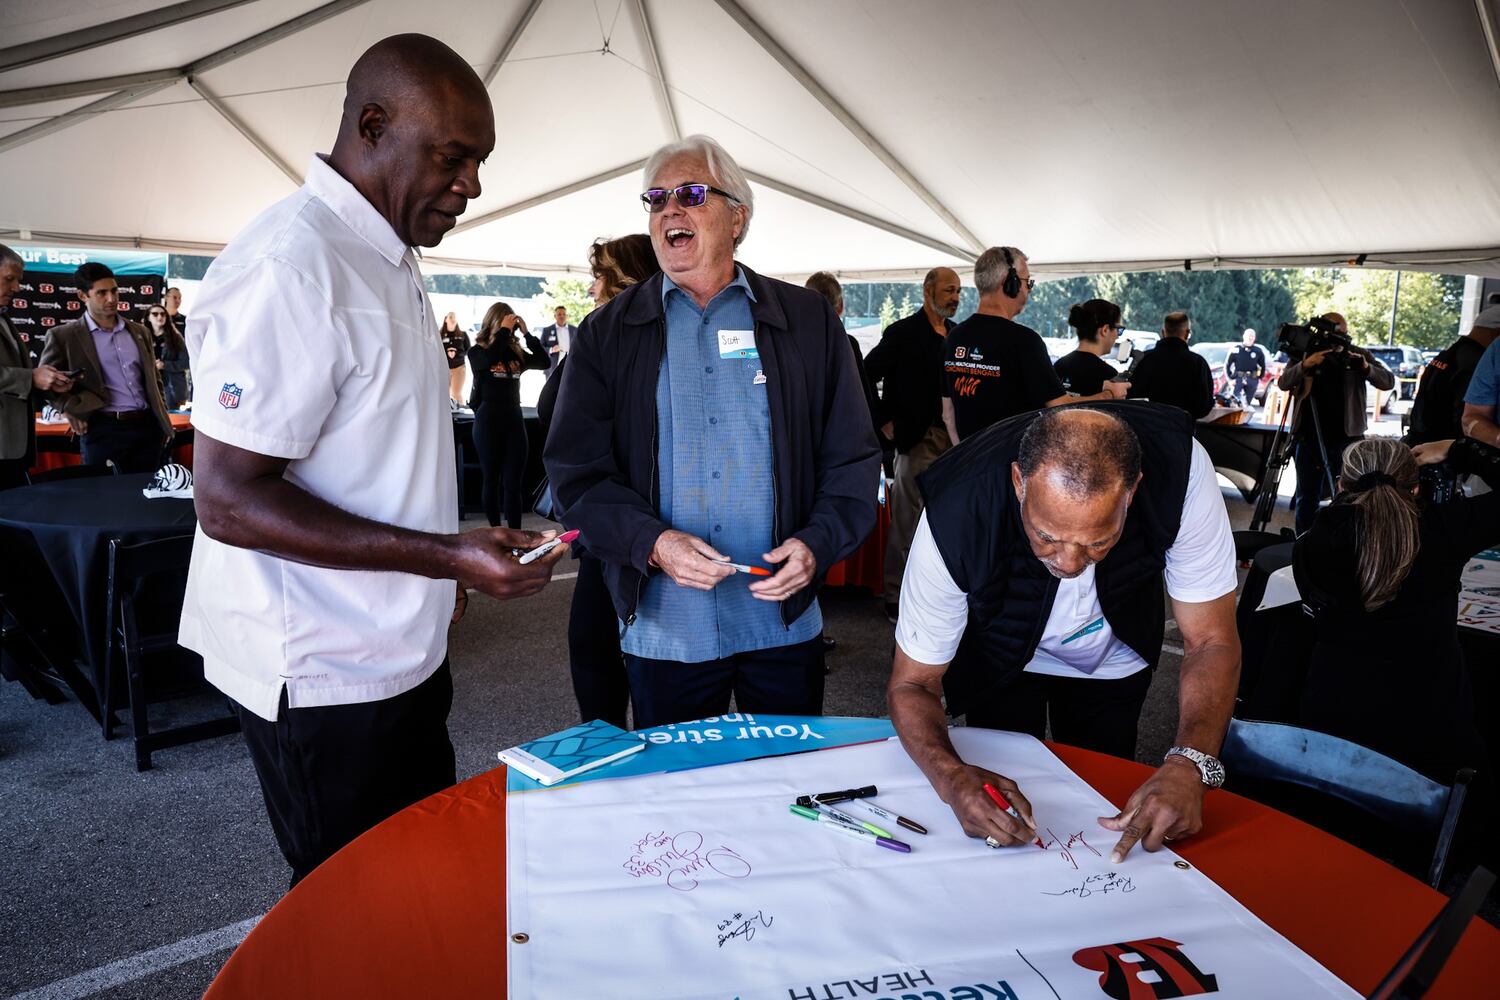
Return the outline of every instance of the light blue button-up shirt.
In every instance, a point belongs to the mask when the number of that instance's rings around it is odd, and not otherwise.
[[[100,359],[101,373],[109,401],[101,408],[103,412],[119,412],[149,409],[139,346],[127,329],[124,317],[118,317],[113,329],[102,328],[89,313],[85,312],[85,319]]]
[[[666,319],[666,350],[656,389],[661,518],[677,529],[705,539],[735,562],[764,565],[763,554],[773,548],[775,503],[769,406],[762,364],[754,349],[753,294],[741,269],[736,266],[735,279],[703,308],[664,275],[663,302]],[[633,623],[622,629],[622,650],[638,657],[686,662],[702,662],[754,650],[806,642],[821,634],[822,620],[817,601],[788,628],[782,623],[779,603],[755,599],[747,589],[752,578],[736,572],[707,592],[678,586],[664,574],[654,574],[646,584]],[[723,334],[740,331],[739,347],[722,350]]]

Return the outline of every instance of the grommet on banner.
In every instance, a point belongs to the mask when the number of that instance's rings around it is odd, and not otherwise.
[[[1188,870],[1192,867],[1188,862],[1181,860],[1173,861],[1175,867],[1181,870]]]
[[[512,942],[518,944],[526,944],[529,940],[529,934],[523,932],[519,932],[512,935],[511,938]]]

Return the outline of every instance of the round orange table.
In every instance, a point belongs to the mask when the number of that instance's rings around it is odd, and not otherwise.
[[[35,473],[66,466],[81,464],[81,454],[74,450],[38,450],[35,458],[36,464],[30,471]],[[44,423],[38,419],[35,424],[36,437],[41,438],[66,438],[71,432],[68,423]],[[174,461],[191,468],[192,462],[192,444],[174,445],[172,452]],[[183,412],[170,412],[169,418],[175,431],[180,432],[191,427],[190,414]]]
[[[506,770],[502,766],[417,803],[358,838],[306,878],[269,912],[230,958],[205,995],[205,1000],[299,996],[495,998],[505,996],[504,839]],[[1362,994],[1374,987],[1446,901],[1445,897],[1387,864],[1300,821],[1236,795],[1216,790],[1207,799],[1204,831],[1174,848],[1271,926]],[[1468,1000],[1492,995],[1500,976],[1500,931],[1476,917],[1428,997]],[[1151,771],[1146,766],[1070,747],[1051,745],[1059,757],[1110,801],[1122,804]]]

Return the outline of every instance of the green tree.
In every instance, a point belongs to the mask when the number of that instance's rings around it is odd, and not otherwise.
[[[1351,337],[1359,344],[1384,344],[1389,336],[1396,272],[1387,270],[1319,269],[1299,272],[1293,281],[1297,315],[1300,321],[1332,311],[1341,313],[1347,320]],[[1458,336],[1463,286],[1463,277],[1403,271],[1395,327],[1395,343],[1427,348],[1443,348]]]
[[[594,307],[594,302],[589,293],[589,283],[580,279],[568,278],[548,278],[543,282],[539,298],[549,319],[553,311],[560,306],[568,309],[568,322],[577,326]]]
[[[897,317],[896,309],[891,294],[887,293],[879,309],[879,326],[882,331],[896,321]]]

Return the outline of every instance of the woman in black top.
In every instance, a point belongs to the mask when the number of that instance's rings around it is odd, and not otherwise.
[[[447,358],[450,374],[450,399],[454,404],[462,405],[465,360],[471,345],[467,332],[460,329],[455,312],[448,312],[438,332]]]
[[[1119,374],[1116,369],[1102,359],[1113,351],[1122,326],[1120,306],[1106,300],[1096,298],[1071,307],[1068,322],[1077,332],[1079,347],[1054,363],[1054,370],[1070,393],[1086,397],[1102,392],[1104,383]]]
[[[523,511],[522,488],[527,456],[527,439],[518,393],[523,370],[547,368],[547,355],[538,340],[526,330],[525,324],[507,303],[497,302],[488,309],[475,344],[466,354],[474,376],[470,404],[475,413],[473,436],[482,472],[482,501],[490,526],[500,526],[502,509],[507,527],[520,529]],[[518,329],[525,339],[524,348],[517,334]]]
[[[570,612],[568,635],[571,678],[582,721],[601,719],[625,729],[629,702],[629,683],[619,644],[619,620],[602,575],[602,563],[587,551],[588,538],[580,538],[573,548],[579,559]],[[589,252],[594,281],[589,291],[597,308],[625,289],[660,272],[649,235],[635,234],[612,240],[597,239]],[[551,421],[567,357],[562,358],[554,370],[536,404],[544,435]]]
[[[1500,542],[1500,491],[1433,504],[1418,498],[1418,465],[1447,461],[1461,471],[1475,472],[1493,487],[1500,487],[1500,452],[1468,439],[1434,442],[1411,449],[1394,438],[1369,438],[1352,444],[1344,454],[1338,495],[1294,547],[1294,574],[1304,603],[1314,614],[1314,645],[1300,704],[1302,724],[1376,750],[1446,784],[1461,766],[1485,766],[1485,746],[1476,725],[1469,675],[1457,638],[1456,608],[1462,570],[1472,555]]]
[[[178,410],[189,398],[189,358],[184,339],[163,306],[151,306],[148,312],[148,328],[151,334],[156,368],[162,380],[164,401],[168,410]]]

